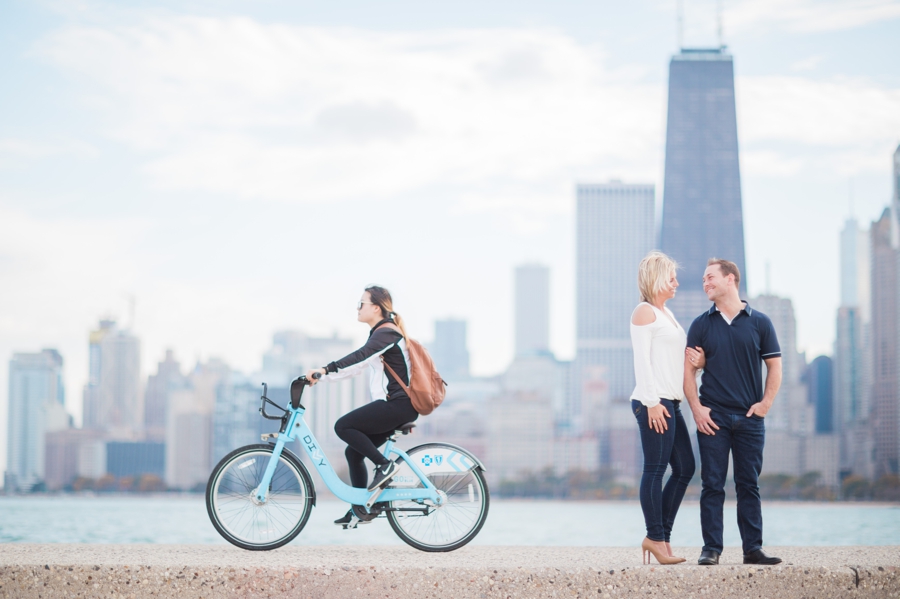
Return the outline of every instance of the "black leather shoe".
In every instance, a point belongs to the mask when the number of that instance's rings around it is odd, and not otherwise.
[[[769,556],[760,549],[744,555],[743,560],[743,564],[770,565],[774,565],[782,563],[782,559],[778,557]]]
[[[698,560],[699,565],[709,566],[714,565],[718,565],[720,553],[712,550],[703,550]]]

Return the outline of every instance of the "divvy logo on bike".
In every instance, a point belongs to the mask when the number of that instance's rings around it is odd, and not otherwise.
[[[433,463],[439,465],[442,463],[443,457],[442,455],[438,455],[432,456],[430,454],[426,454],[422,457],[421,461],[425,466],[429,466]]]
[[[324,456],[319,448],[312,442],[312,438],[308,435],[303,438],[304,443],[306,443],[308,449],[313,460],[317,461],[318,465],[323,466],[325,465],[325,460]]]

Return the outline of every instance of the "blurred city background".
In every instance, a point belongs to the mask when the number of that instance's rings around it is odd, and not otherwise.
[[[768,417],[762,492],[771,499],[900,501],[900,74],[896,60],[900,3],[730,1],[726,2],[499,4],[424,8],[404,1],[378,7],[268,3],[7,3],[0,28],[7,117],[0,126],[0,353],[9,360],[0,377],[0,453],[5,493],[201,491],[217,460],[274,427],[257,414],[262,381],[275,402],[286,403],[289,380],[358,348],[367,333],[355,320],[354,305],[366,284],[386,285],[415,337],[425,342],[448,385],[446,404],[420,421],[407,446],[435,439],[460,444],[482,457],[496,496],[595,499],[634,499],[641,468],[640,440],[629,402],[634,380],[628,320],[637,301],[636,266],[649,249],[662,249],[681,263],[679,295],[669,305],[684,328],[709,305],[699,282],[708,257],[733,259],[742,270],[742,296],[773,319],[784,355],[784,382]],[[307,419],[336,468],[345,468],[335,418],[369,400],[364,379],[317,386],[309,392]]]

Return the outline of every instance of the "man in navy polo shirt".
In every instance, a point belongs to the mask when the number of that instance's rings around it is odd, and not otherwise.
[[[684,391],[690,405],[698,431],[702,487],[700,502],[704,546],[698,561],[699,565],[716,565],[723,548],[723,510],[729,453],[733,456],[734,478],[737,500],[737,518],[743,546],[743,563],[770,565],[780,563],[782,559],[766,555],[762,549],[762,519],[758,480],[762,465],[765,434],[764,417],[770,409],[782,379],[781,351],[772,322],[767,316],[753,309],[738,296],[740,273],[734,262],[714,258],[709,260],[703,279],[703,289],[714,306],[693,321],[688,332],[687,346],[703,348],[706,358],[699,395],[696,382],[695,357],[686,352]],[[766,363],[766,379],[764,389],[762,382],[762,362]]]

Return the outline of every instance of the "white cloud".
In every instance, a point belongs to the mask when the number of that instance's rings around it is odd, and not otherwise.
[[[76,141],[44,142],[18,138],[0,138],[0,168],[20,165],[24,162],[28,162],[58,155],[66,155],[83,158],[92,158],[98,155],[97,149],[87,143]]]
[[[513,196],[519,185],[553,180],[558,188],[571,178],[571,170],[606,162],[633,167],[656,153],[661,135],[661,89],[639,83],[627,73],[606,70],[601,53],[554,30],[459,30],[423,33],[391,33],[260,24],[247,19],[154,18],[134,27],[68,27],[43,40],[40,50],[54,63],[79,75],[91,92],[84,99],[108,114],[108,135],[145,156],[145,172],[159,188],[212,191],[250,198],[315,202],[367,196],[384,198],[452,180],[458,184],[490,185],[502,195]],[[644,179],[655,171],[643,167]]]
[[[803,161],[795,156],[788,156],[780,152],[769,150],[745,150],[740,153],[741,168],[743,175],[760,176],[789,176],[797,174],[804,166]]]
[[[811,71],[816,69],[825,57],[821,54],[817,54],[794,62],[790,65],[790,69],[796,72]]]
[[[848,148],[871,142],[872,139],[893,138],[900,130],[900,89],[885,89],[864,81],[844,80],[818,81],[797,77],[741,77],[739,81],[738,96],[742,138],[755,141],[764,140]]]
[[[725,10],[725,23],[728,30],[744,31],[759,28],[766,25],[780,26],[789,31],[805,33],[851,29],[883,21],[900,19],[900,2],[892,0],[741,0]]]

